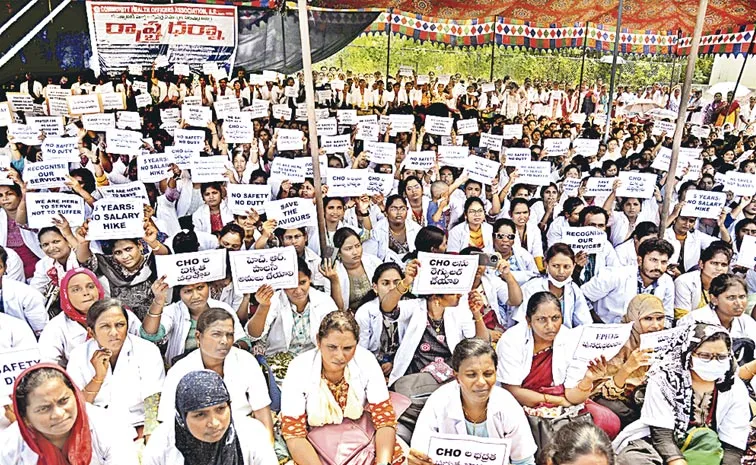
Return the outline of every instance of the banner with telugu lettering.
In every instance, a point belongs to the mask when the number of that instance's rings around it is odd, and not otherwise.
[[[229,72],[233,69],[237,39],[237,11],[235,6],[184,4],[150,4],[107,2],[87,2],[87,12],[92,50],[92,66],[97,76],[100,72],[114,75],[127,70],[129,65],[142,65],[144,69],[151,69],[157,57],[167,57],[169,70],[176,65],[188,65],[194,72],[201,72],[203,63],[212,62]]]

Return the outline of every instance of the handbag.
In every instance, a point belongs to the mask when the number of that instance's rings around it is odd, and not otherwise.
[[[565,426],[582,424],[587,423],[593,423],[590,413],[586,412],[570,417],[568,416],[556,418],[550,418],[526,415],[538,450],[544,450],[552,440],[558,431]]]
[[[680,449],[688,465],[701,465],[720,464],[724,455],[724,450],[716,430],[715,411],[718,391],[715,388],[707,417],[703,426],[691,428],[687,433],[685,439],[680,447]]]
[[[361,417],[356,420],[346,418],[339,424],[325,425],[313,428],[308,433],[307,438],[317,453],[323,465],[373,465],[375,461],[375,435],[376,431],[369,412],[364,411]],[[411,401],[407,397],[390,391],[390,397],[397,419],[409,406]]]

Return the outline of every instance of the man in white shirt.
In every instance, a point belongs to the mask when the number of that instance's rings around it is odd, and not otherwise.
[[[676,216],[673,225],[665,231],[664,238],[671,243],[674,249],[670,262],[676,265],[675,277],[680,274],[687,272],[699,262],[701,251],[718,239],[695,228],[697,217]],[[721,241],[722,240],[728,243],[732,243],[730,234],[724,226],[725,215],[721,215],[718,221]]]
[[[581,251],[576,254],[576,263],[573,275],[573,280],[579,284],[585,284],[595,277],[600,271],[608,267],[612,267],[619,264],[619,260],[613,247],[607,239],[604,239],[602,248],[598,252],[587,254]],[[606,233],[608,218],[607,212],[602,208],[594,205],[583,208],[580,213],[579,220],[579,224],[584,227],[594,227]]]

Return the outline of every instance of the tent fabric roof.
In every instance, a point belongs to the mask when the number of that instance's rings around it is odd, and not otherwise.
[[[473,2],[466,0],[312,0],[312,6],[337,9],[393,9],[440,18],[461,19],[482,18],[497,16],[515,20],[535,22],[541,24],[572,24],[585,21],[607,25],[615,25],[619,0],[477,0]],[[698,0],[661,1],[656,0],[624,0],[623,27],[632,29],[675,32],[679,29],[690,34],[694,30]],[[756,2],[749,0],[709,0],[704,31],[709,31],[748,24],[756,23]]]

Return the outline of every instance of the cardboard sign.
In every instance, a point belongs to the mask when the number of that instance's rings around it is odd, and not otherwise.
[[[319,120],[316,122],[317,130],[318,135],[323,136],[333,136],[337,135],[338,125],[336,118],[329,118],[325,119]]]
[[[600,143],[600,139],[590,139],[578,138],[571,143],[576,154],[580,155],[589,156],[593,156],[597,155],[599,148]]]
[[[124,129],[141,130],[141,118],[138,112],[120,111],[115,114],[117,115],[116,128],[120,129]]]
[[[115,120],[115,114],[111,113],[105,114],[98,114],[82,115],[81,120],[85,130],[97,132],[105,132],[110,128],[115,128],[116,121]]]
[[[332,98],[332,92],[329,88],[324,90],[317,90],[316,93],[317,102],[321,104],[328,104],[329,102]]]
[[[328,195],[332,197],[355,197],[367,193],[367,170],[361,169],[351,169],[329,168],[327,175]]]
[[[174,145],[183,147],[192,148],[199,152],[204,149],[205,143],[205,132],[200,130],[177,129],[174,134]]]
[[[190,169],[194,159],[199,158],[199,151],[192,147],[180,146],[164,146],[164,151],[177,166],[182,169]]]
[[[190,68],[188,64],[174,64],[173,67],[173,71],[174,75],[179,76],[190,76],[191,72]]]
[[[708,127],[696,126],[692,126],[691,129],[691,135],[700,139],[706,139],[708,138],[710,134],[710,130]]]
[[[137,156],[138,180],[144,183],[153,183],[161,181],[171,176],[171,165],[173,162],[169,154],[159,154],[147,154]]]
[[[229,256],[234,286],[236,291],[240,293],[254,293],[264,284],[270,285],[275,289],[289,289],[297,287],[298,283],[297,262],[297,256],[296,249],[292,246],[268,249],[230,252]]]
[[[531,185],[540,186],[550,185],[551,181],[550,171],[551,167],[550,162],[540,161],[530,161],[517,164],[517,171],[519,176],[517,180],[520,183]]]
[[[685,195],[686,202],[681,211],[679,216],[703,218],[718,219],[724,208],[726,201],[727,194],[723,192],[719,192],[696,190],[688,190]]]
[[[80,162],[78,146],[79,142],[77,138],[67,137],[46,137],[42,144],[42,157],[44,161],[50,161],[57,160],[69,162]]]
[[[358,124],[357,115],[357,110],[337,110],[337,118],[338,124],[346,126],[350,126]]]
[[[679,152],[679,157],[682,157],[692,159],[698,159],[701,157],[702,149],[700,148],[680,147]]]
[[[503,136],[486,133],[482,133],[480,137],[479,147],[487,149],[494,152],[501,152],[504,138]]]
[[[85,95],[72,95],[67,97],[68,109],[68,113],[73,116],[77,116],[85,114],[102,113],[103,110],[100,102],[100,98],[99,94],[87,94]]]
[[[513,139],[522,139],[523,131],[523,124],[512,124],[508,125],[503,125],[503,138],[508,140]]]
[[[381,194],[385,196],[389,196],[393,189],[394,181],[394,174],[374,173],[367,173],[367,183],[366,190],[369,195],[374,195]]]
[[[562,156],[567,155],[570,147],[571,142],[569,138],[563,138],[555,139],[544,139],[544,145],[543,149],[546,153],[546,156]]]
[[[582,180],[579,178],[567,177],[569,178],[565,178],[562,184],[562,190],[565,195],[570,196],[576,196],[580,187]]]
[[[440,166],[450,166],[460,168],[464,168],[469,157],[469,147],[465,146],[443,145],[438,147],[438,157]]]
[[[23,112],[21,113],[33,112],[34,108],[34,103],[33,99],[30,94],[13,92],[8,92],[6,96],[12,112]]]
[[[514,166],[516,167],[526,163],[530,163],[532,161],[531,152],[530,148],[507,148],[505,154],[505,161],[504,166]]]
[[[399,75],[402,76],[411,77],[414,75],[414,71],[413,67],[403,65],[399,67]]]
[[[616,197],[633,197],[641,199],[647,199],[653,197],[656,184],[656,175],[651,173],[642,173],[621,171],[618,176],[621,182],[621,186],[616,190]]]
[[[376,164],[387,164],[394,165],[396,161],[396,144],[389,142],[379,142],[372,146],[368,156],[369,161]]]
[[[267,118],[269,115],[270,101],[261,99],[253,100],[251,106],[245,108],[243,111],[250,113],[252,119],[260,119]]]
[[[329,118],[330,116],[330,110],[327,108],[316,108],[315,110],[315,114],[316,122],[320,120]]]
[[[416,295],[445,294],[466,294],[471,291],[478,265],[479,259],[477,255],[468,256],[464,255],[455,255],[418,252],[418,259],[421,265],[417,276],[414,281],[412,293]]]
[[[275,104],[271,106],[272,112],[272,117],[275,119],[290,120],[292,116],[292,108],[285,104]]]
[[[121,184],[113,184],[105,186],[101,186],[98,188],[102,194],[104,198],[125,199],[140,199],[144,204],[148,203],[148,198],[145,186],[142,182],[134,181],[133,182]]]
[[[594,113],[593,116],[592,124],[594,125],[598,125],[603,127],[606,124],[607,120],[607,115],[604,113]]]
[[[437,116],[427,115],[426,117],[424,126],[427,133],[435,135],[450,135],[452,130],[453,122],[453,118],[438,117]]]
[[[562,242],[570,246],[576,252],[582,251],[588,254],[596,253],[602,249],[606,240],[606,233],[594,227],[575,227],[569,226],[563,230],[562,237]]]
[[[23,179],[26,183],[29,190],[35,190],[47,188],[64,187],[69,173],[68,167],[68,163],[64,161],[43,161],[36,163],[26,163],[23,173]]]
[[[15,123],[11,123],[8,127],[8,136],[12,136],[14,138],[13,142],[31,146],[36,146],[41,145],[43,136],[39,130],[25,124]]]
[[[7,397],[13,395],[13,389],[16,377],[28,368],[40,363],[41,359],[40,353],[38,348],[31,349],[11,351],[0,353],[0,366],[2,369],[2,391],[0,391],[0,395],[3,401],[0,405],[8,404]]]
[[[83,224],[85,219],[84,204],[84,200],[80,196],[71,194],[55,193],[28,192],[26,196],[27,214],[28,226],[33,229],[40,229],[45,227],[54,226],[51,218],[56,218],[62,215],[66,218],[71,226],[79,226]]]
[[[473,118],[474,119],[459,120],[456,122],[457,128],[457,134],[463,135],[468,134],[476,133],[479,129],[478,127],[478,123],[477,119]]]
[[[251,143],[254,137],[253,126],[252,122],[248,115],[238,112],[233,113],[229,111],[224,120],[222,126],[224,139],[228,143]]]
[[[216,114],[217,119],[226,119],[229,114],[235,114],[240,112],[240,108],[239,101],[235,98],[224,98],[219,100],[214,103],[214,107]]]
[[[639,348],[642,349],[653,349],[654,353],[652,359],[652,363],[663,359],[666,353],[667,355],[679,336],[687,330],[687,326],[679,326],[674,328],[641,334]]]
[[[250,210],[254,210],[259,214],[265,213],[264,208],[264,203],[270,200],[271,194],[271,189],[269,185],[237,184],[229,183],[226,187],[228,198],[228,205],[234,215],[246,216]]]
[[[409,151],[406,155],[402,162],[401,167],[405,169],[427,171],[433,168],[436,160],[436,154],[432,151],[425,151],[415,152]]]
[[[199,283],[207,283],[226,278],[226,249],[222,248],[189,253],[164,255],[155,255],[156,268],[158,276],[166,276],[165,282],[171,286],[184,286]]]
[[[403,132],[411,133],[414,126],[415,119],[414,115],[392,114],[388,116],[391,127],[391,135],[394,136],[398,133],[405,133]]]
[[[268,219],[275,219],[277,222],[277,227],[287,229],[296,228],[306,226],[317,226],[317,220],[316,209],[311,199],[291,198],[266,202],[264,206]]]
[[[652,135],[657,136],[661,135],[665,131],[667,136],[672,136],[674,133],[676,127],[676,123],[659,120],[655,120],[652,129]]]
[[[146,94],[148,93],[148,89],[147,82],[145,81],[134,80],[132,83],[132,88],[135,94],[136,93]]]
[[[483,83],[481,86],[481,92],[484,93],[495,91],[495,83]]]
[[[743,266],[751,270],[756,269],[756,237],[748,235],[745,235],[741,244],[737,258],[736,265]]]
[[[106,131],[106,138],[107,150],[109,154],[130,155],[140,155],[143,144],[141,133],[134,131],[111,128]]]
[[[591,177],[587,179],[585,196],[592,197],[608,197],[612,193],[614,181],[618,178],[615,177],[611,178]]]
[[[430,76],[428,75],[418,75],[416,78],[416,84],[419,85],[429,84],[430,82]]]
[[[508,464],[511,447],[511,439],[485,438],[467,435],[432,433],[429,440],[428,455],[434,464],[441,465],[503,465]]]
[[[756,175],[752,174],[735,171],[728,171],[726,174],[724,191],[730,191],[737,196],[754,196],[756,193]]]
[[[350,134],[343,134],[345,135],[329,136],[325,136],[321,137],[321,147],[325,150],[327,154],[346,153],[351,147],[351,138]]]
[[[139,199],[103,198],[95,202],[94,207],[88,229],[87,240],[105,240],[135,238],[140,238],[144,236],[144,218],[143,201]]]
[[[614,357],[620,350],[628,340],[632,329],[633,323],[625,324],[599,324],[581,325],[582,330],[579,341],[574,353],[573,358],[583,362],[589,362],[603,355],[608,360]]]
[[[272,179],[283,180],[288,180],[293,183],[301,183],[305,181],[306,175],[304,164],[299,161],[299,159],[291,159],[279,157],[275,157],[271,166],[270,176]]]
[[[276,143],[278,150],[282,151],[291,150],[302,150],[304,147],[304,136],[303,132],[299,130],[283,129],[278,129],[277,134],[277,143]]]
[[[27,124],[39,131],[44,132],[46,136],[62,136],[64,133],[64,124],[62,116],[28,116],[26,119]]]
[[[192,159],[192,168],[191,166],[192,180],[195,183],[222,182],[227,181],[225,174],[228,169],[228,160],[227,156],[221,155],[213,156],[199,157]]]
[[[380,126],[376,123],[372,123],[362,122],[358,124],[358,130],[356,136],[356,140],[371,141],[376,141],[379,139],[380,131]]]
[[[153,103],[151,95],[147,94],[139,94],[134,97],[137,108],[145,108]],[[188,124],[197,125],[192,123]],[[195,108],[200,108],[199,106]]]
[[[198,106],[190,106],[183,103],[181,110],[182,118],[189,126],[205,127],[212,121],[212,113],[210,107]]]
[[[485,185],[491,185],[493,180],[498,174],[500,167],[500,163],[478,156],[470,156],[467,160],[465,172],[470,179],[480,182]]]

